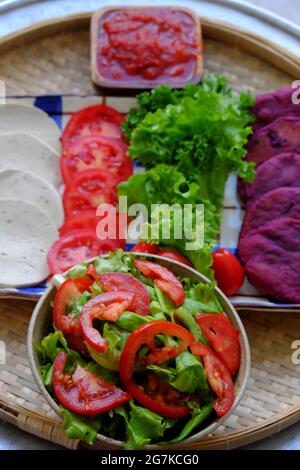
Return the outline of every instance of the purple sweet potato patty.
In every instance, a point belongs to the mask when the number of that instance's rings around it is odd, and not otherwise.
[[[247,161],[252,161],[259,164],[283,152],[291,152],[300,153],[300,117],[288,116],[278,118],[270,124],[256,131],[250,138],[248,144],[248,152],[246,158]]]
[[[255,130],[266,125],[279,117],[289,115],[300,117],[300,103],[297,104],[292,101],[293,96],[299,99],[300,95],[298,89],[293,88],[283,88],[273,92],[259,95],[256,97],[256,101],[252,111],[256,117],[256,121],[254,125]]]
[[[241,239],[239,245],[239,254],[245,266],[245,272],[250,282],[260,292],[278,300],[295,303],[300,302],[300,221],[289,217],[283,217],[266,224]]]
[[[255,180],[251,183],[245,183],[239,179],[238,188],[241,199],[246,203],[251,200],[261,196],[263,194],[280,187],[300,187],[300,154],[292,153],[282,153],[257,166]]]
[[[259,228],[265,224],[281,217],[289,217],[300,220],[300,188],[278,188],[264,194],[248,204],[239,238],[241,239],[249,234],[254,230]]]

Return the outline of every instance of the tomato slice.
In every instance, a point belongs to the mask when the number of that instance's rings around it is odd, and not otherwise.
[[[241,352],[238,334],[233,327],[226,316],[221,314],[198,314],[196,319],[204,335],[216,353],[225,364],[232,375],[235,375],[240,365],[240,360]]]
[[[73,176],[80,171],[84,171],[90,169],[99,169],[108,170],[115,175],[119,182],[126,180],[133,172],[133,162],[131,158],[126,155],[127,147],[123,142],[119,140],[105,138],[94,134],[77,141],[64,150],[61,159],[61,169],[64,182],[67,183],[71,181]]]
[[[71,267],[84,261],[87,259],[124,247],[124,240],[99,240],[93,231],[88,229],[86,230],[78,230],[62,236],[57,240],[54,243],[48,251],[47,259],[49,268],[51,274],[62,273]]]
[[[97,134],[106,137],[121,139],[122,135],[120,127],[124,119],[123,115],[114,109],[108,106],[99,104],[100,105],[95,105],[84,108],[74,113],[65,128],[62,135],[62,142],[63,150],[70,146],[69,145],[83,137],[93,134]]]
[[[74,316],[72,312],[68,313],[67,310],[72,310],[72,307],[76,302],[80,296],[85,290],[89,291],[90,286],[93,282],[93,279],[89,277],[83,277],[75,279],[68,279],[60,286],[56,294],[53,304],[53,322],[56,328],[62,331],[67,341],[70,348],[80,352],[86,352],[86,348],[83,341],[83,336],[79,318]]]
[[[166,268],[160,265],[146,260],[136,259],[134,263],[136,268],[138,269],[147,277],[154,279],[154,284],[158,287],[174,301],[177,306],[181,305],[184,301],[184,290],[182,284],[173,273]]]
[[[55,327],[63,332],[68,334],[73,333],[77,336],[82,336],[82,330],[78,316],[77,318],[73,316],[71,311],[68,315],[67,310],[68,307],[69,311],[76,302],[84,290],[89,290],[89,287],[92,283],[92,281],[87,282],[87,289],[83,288],[83,284],[80,284],[82,278],[79,278],[78,281],[75,279],[69,279],[64,282],[59,288],[56,294],[53,304],[53,320]]]
[[[242,286],[244,282],[244,270],[236,256],[235,256],[229,251],[224,249],[220,249],[215,251],[212,255],[213,261],[212,267],[214,271],[216,280],[219,288],[223,291],[225,295],[230,296],[235,294]]]
[[[189,331],[182,327],[173,323],[163,320],[155,320],[143,324],[136,329],[130,336],[127,341],[121,355],[120,366],[120,375],[121,381],[126,389],[137,401],[150,410],[168,418],[180,418],[188,415],[190,412],[188,407],[179,403],[174,404],[172,401],[154,399],[156,395],[152,396],[143,387],[136,383],[134,376],[134,370],[137,363],[143,366],[150,364],[159,364],[175,357],[196,341]],[[181,340],[180,344],[176,347],[165,346],[161,348],[155,347],[155,336],[161,334],[166,334]],[[150,353],[139,362],[136,356],[142,345],[147,345],[150,349]]]
[[[133,252],[147,253],[152,254],[156,254],[158,251],[158,246],[154,243],[143,242],[139,242],[134,246],[132,247],[130,251]]]
[[[202,358],[208,381],[213,391],[218,397],[214,403],[214,408],[219,417],[225,415],[232,407],[234,400],[234,385],[229,371],[226,366],[214,352],[208,347],[201,343],[197,343],[190,346],[191,351],[194,355],[198,355]]]
[[[80,314],[80,322],[84,337],[89,345],[93,347],[96,351],[103,352],[107,349],[107,343],[100,333],[93,325],[93,321],[97,319],[112,321],[117,321],[121,314],[130,307],[134,297],[134,293],[119,291],[121,292],[108,292],[98,295],[87,302],[83,307]]]
[[[73,179],[71,183],[66,186],[63,197],[63,203],[66,217],[69,218],[75,215],[81,214],[84,211],[96,209],[100,204],[105,203],[115,205],[117,204],[117,192],[116,188],[118,181],[112,173],[102,170],[96,169],[79,172]]]
[[[111,208],[109,217],[107,219],[107,212],[103,215],[99,216],[96,214],[96,210],[88,210],[73,216],[67,219],[59,230],[61,236],[77,230],[87,229],[92,230],[99,239],[104,240],[110,238],[109,230],[111,227],[111,221],[110,216],[115,217],[115,228],[114,235],[118,240],[122,240],[120,246],[124,247],[127,236],[128,218],[126,213],[117,212],[117,208]],[[104,225],[97,224],[102,221],[106,221]]]
[[[179,262],[188,266],[193,267],[189,260],[179,253],[175,251],[167,249],[163,249],[163,250],[158,251],[157,255],[162,256],[168,258],[175,261]]]
[[[98,276],[97,279],[103,289],[107,292],[116,291],[125,291],[130,292],[135,294],[134,298],[131,304],[132,311],[138,314],[145,316],[149,314],[150,296],[147,290],[141,282],[137,279],[131,275],[125,273],[121,273],[111,272],[113,273],[108,273]]]
[[[109,411],[124,404],[131,398],[130,395],[114,385],[108,382],[98,375],[89,371],[78,364],[72,375],[64,373],[68,357],[66,353],[60,352],[57,356],[54,362],[52,377],[53,387],[54,392],[60,403],[66,408],[75,413],[83,415],[95,415]]]
[[[76,230],[86,229],[93,230],[96,235],[96,227],[98,222],[101,218],[96,216],[96,210],[91,210],[89,211],[85,211],[81,213],[66,220],[59,230],[60,235],[64,235]]]

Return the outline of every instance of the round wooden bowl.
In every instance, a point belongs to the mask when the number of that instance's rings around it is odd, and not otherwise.
[[[48,288],[37,304],[35,308],[29,325],[27,345],[28,354],[33,376],[42,394],[54,411],[59,414],[57,404],[45,387],[41,379],[40,372],[40,358],[33,345],[39,344],[43,338],[53,331],[52,322],[52,310],[50,304],[54,298],[58,287],[64,280],[64,276],[54,276]],[[215,288],[215,293],[225,312],[234,327],[239,333],[241,348],[241,364],[238,372],[234,379],[235,393],[235,398],[234,403],[229,413],[222,417],[214,419],[211,423],[180,443],[167,446],[163,446],[163,448],[182,448],[197,441],[212,432],[226,420],[232,413],[242,397],[246,387],[250,372],[251,359],[248,338],[242,323],[236,311],[225,295],[217,288]],[[172,271],[176,275],[182,277],[188,277],[194,281],[200,281],[206,284],[210,282],[207,278],[195,270],[180,263],[155,255],[148,255],[136,253],[134,256],[143,257],[156,262]],[[93,447],[98,448],[121,449],[124,444],[120,441],[114,440],[98,433],[95,443]],[[151,445],[145,447],[149,449],[162,449],[162,445]]]

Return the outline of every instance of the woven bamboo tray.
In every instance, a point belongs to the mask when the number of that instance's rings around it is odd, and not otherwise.
[[[245,445],[271,435],[300,420],[300,366],[292,363],[292,342],[300,339],[300,312],[290,312],[281,310],[270,312],[259,309],[255,311],[239,310],[249,337],[252,356],[251,377],[244,397],[234,414],[212,435],[188,447],[202,449],[230,449]],[[0,40],[0,79],[6,81],[7,95],[34,95],[54,93],[68,93],[83,94],[94,92],[90,79],[89,50],[89,30],[90,14],[86,13],[58,19],[31,27]],[[6,344],[6,364],[0,364],[0,417],[28,432],[66,447],[75,449],[82,445],[77,441],[70,441],[60,429],[58,419],[44,400],[32,378],[26,351],[26,336],[29,321],[34,305],[31,301],[25,301],[8,299],[0,301],[0,340]],[[227,74],[231,85],[238,90],[247,90],[258,93],[289,85],[300,76],[300,59],[268,41],[253,34],[223,23],[202,18],[202,23],[205,40],[205,71]]]

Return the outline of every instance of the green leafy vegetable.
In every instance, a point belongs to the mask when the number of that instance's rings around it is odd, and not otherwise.
[[[178,318],[183,325],[184,326],[189,330],[197,342],[200,342],[207,345],[207,341],[205,337],[202,332],[200,327],[194,318],[185,307],[181,307],[174,311],[174,313],[176,318]]]
[[[124,254],[124,252],[120,249],[113,252],[109,253],[108,257],[100,257],[96,259],[94,263],[96,270],[98,274],[104,274],[110,272],[117,272],[128,273],[135,272],[136,270],[133,263],[134,261],[134,257],[128,254]]]
[[[185,425],[181,431],[178,436],[170,441],[168,442],[173,444],[182,441],[182,440],[187,438],[204,420],[206,420],[211,413],[213,409],[213,403],[209,403],[195,410],[192,417],[190,419]]]
[[[172,386],[180,392],[193,393],[197,390],[199,391],[201,396],[205,401],[210,398],[211,399],[212,394],[207,382],[206,374],[200,361],[188,351],[184,351],[175,358],[175,369],[168,366],[163,366],[149,365],[147,369],[151,370],[160,378],[168,382]]]
[[[184,279],[183,281],[185,292],[185,299],[183,305],[184,308],[188,310],[190,314],[195,315],[202,312],[211,313],[209,312],[215,313],[224,311],[214,292],[215,283],[206,284],[202,283],[192,284],[192,281],[189,279]]]
[[[148,168],[160,163],[165,163],[177,166],[189,180],[199,182],[202,197],[208,198],[219,208],[222,203],[225,182],[230,172],[236,171],[240,177],[250,182],[254,176],[253,164],[246,162],[243,158],[246,152],[245,147],[248,137],[251,132],[251,126],[247,127],[253,118],[249,111],[250,107],[253,103],[252,97],[244,92],[236,96],[231,93],[224,80],[221,87],[215,86],[216,82],[211,78],[198,86],[188,86],[181,96],[176,92],[172,103],[169,97],[167,105],[163,107],[161,101],[154,112],[153,99],[151,101],[150,111],[138,123],[130,135],[130,142],[129,153],[132,157]]]
[[[131,332],[135,331],[136,328],[146,322],[153,320],[154,319],[150,316],[142,316],[132,312],[124,312],[115,323],[118,327],[122,328],[127,331]]]
[[[77,439],[81,440],[85,442],[89,445],[93,445],[97,434],[101,427],[101,417],[91,418],[86,418],[76,415],[68,410],[61,406],[60,405],[59,411],[63,418],[62,430],[64,429],[69,439]]]
[[[166,430],[174,425],[175,420],[166,419],[151,411],[146,409],[143,407],[135,405],[133,401],[129,401],[130,411],[130,417],[127,422],[127,440],[124,447],[128,450],[138,449],[145,445],[149,444],[152,440],[156,440],[164,435]]]
[[[196,182],[189,183],[184,175],[171,165],[160,164],[150,170],[134,175],[118,186],[119,196],[127,196],[128,207],[138,202],[147,208],[149,217],[142,229],[142,239],[165,245],[178,251],[189,259],[197,269],[211,277],[210,265],[212,261],[211,254],[219,228],[220,220],[220,215],[216,212],[215,208],[209,201],[202,198],[200,188]],[[202,209],[200,205],[204,205],[204,214]],[[204,236],[202,240],[201,234],[203,230]],[[177,233],[179,227],[180,233]]]

